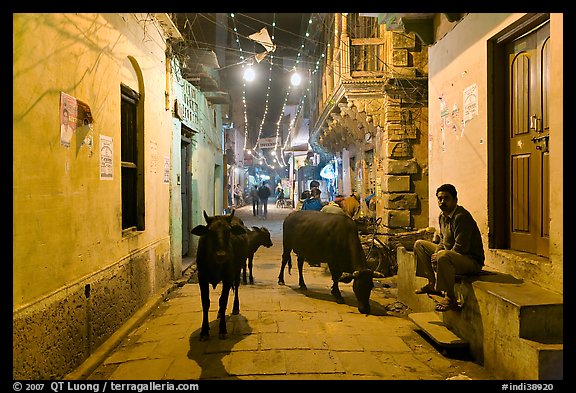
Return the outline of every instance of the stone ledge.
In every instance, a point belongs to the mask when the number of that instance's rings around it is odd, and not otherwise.
[[[461,311],[451,311],[442,313],[440,317],[445,325],[454,333],[469,343],[472,356],[481,364],[500,378],[507,379],[562,379],[563,374],[562,313],[561,295],[547,290],[531,283],[524,282],[509,274],[494,271],[486,265],[481,275],[459,276],[459,282],[456,286],[456,292],[462,305]],[[398,300],[415,312],[434,312],[435,301],[430,297],[425,295],[417,295],[413,292],[428,281],[424,278],[415,276],[416,262],[414,254],[403,247],[397,248],[398,273]]]

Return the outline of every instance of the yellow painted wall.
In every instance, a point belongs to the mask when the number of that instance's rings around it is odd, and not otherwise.
[[[552,13],[550,17],[551,50],[550,54],[551,76],[551,89],[553,93],[550,97],[550,125],[551,131],[550,148],[553,153],[553,159],[550,163],[550,202],[551,210],[550,233],[550,258],[552,262],[552,276],[558,279],[558,287],[563,289],[563,241],[564,237],[563,228],[563,193],[563,181],[564,177],[563,170],[564,159],[563,154],[563,110],[564,106],[563,99],[563,88],[564,84],[563,73],[563,13]]]
[[[172,124],[170,111],[165,110],[166,68],[165,61],[165,42],[150,14],[13,14],[13,109],[13,290],[14,310],[63,290],[69,285],[117,263],[128,255],[168,239],[169,229],[169,185],[163,181],[164,156],[169,157]],[[120,84],[125,83],[138,91],[137,74],[128,57],[133,58],[142,73],[144,102],[146,229],[137,235],[123,238],[121,224],[120,141]],[[69,148],[60,145],[59,112],[61,91],[73,96],[90,105],[94,119],[93,130],[89,132],[93,139],[93,149],[81,144],[83,135],[76,131]],[[114,177],[112,181],[99,180],[100,135],[114,138]]]

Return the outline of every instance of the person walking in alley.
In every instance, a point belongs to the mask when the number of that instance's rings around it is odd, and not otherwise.
[[[454,290],[455,274],[476,274],[482,269],[485,259],[481,235],[477,223],[469,212],[464,207],[457,205],[457,190],[452,184],[442,184],[436,191],[436,195],[441,212],[439,219],[439,229],[440,243],[438,244],[422,239],[417,240],[414,245],[414,251],[416,258],[416,275],[420,277],[427,277],[428,283],[423,287],[415,291],[419,294],[429,294],[442,295],[444,291],[446,294],[443,300],[436,305],[436,311],[442,312],[459,308]]]
[[[271,192],[265,181],[264,181],[258,189],[259,204],[261,205],[262,211],[262,216],[267,219],[267,210],[268,198],[270,197],[271,193]]]
[[[251,190],[250,195],[252,201],[253,215],[256,216],[258,215],[259,205],[258,186],[256,185],[255,184]]]

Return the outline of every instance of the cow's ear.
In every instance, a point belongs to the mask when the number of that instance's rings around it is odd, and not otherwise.
[[[245,228],[241,226],[239,226],[235,225],[231,227],[231,233],[235,235],[242,235],[247,233]]]
[[[345,272],[344,271],[338,281],[341,282],[346,283],[350,283],[353,279],[354,278],[353,274]]]
[[[193,228],[191,232],[193,235],[202,236],[206,235],[208,232],[208,227],[204,225],[197,225],[197,226]]]

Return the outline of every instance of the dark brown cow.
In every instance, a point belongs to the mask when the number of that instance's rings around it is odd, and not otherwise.
[[[192,229],[192,234],[199,236],[196,260],[203,312],[203,320],[200,335],[201,341],[209,338],[208,312],[210,307],[209,285],[216,289],[217,284],[222,282],[222,289],[220,297],[218,314],[219,322],[219,338],[224,339],[227,333],[225,317],[230,288],[234,289],[234,301],[232,314],[239,314],[239,301],[238,292],[241,268],[247,257],[247,237],[245,227],[233,224],[234,211],[229,215],[218,215],[210,217],[203,211],[207,225],[198,225]]]
[[[305,260],[311,263],[327,262],[333,281],[331,293],[336,299],[338,303],[345,303],[338,287],[339,282],[350,283],[353,279],[353,290],[357,299],[359,313],[370,314],[370,305],[369,300],[371,292],[374,286],[372,277],[384,277],[381,273],[369,269],[360,240],[356,223],[349,217],[345,215],[324,213],[319,211],[301,210],[290,213],[285,219],[283,225],[283,247],[282,264],[278,278],[278,284],[284,285],[284,268],[288,263],[290,274],[291,264],[291,250],[297,255],[299,276],[299,284],[301,289],[307,289],[304,281],[302,269]]]
[[[254,226],[250,229],[248,229],[247,237],[248,239],[248,264],[249,278],[250,284],[254,284],[253,271],[253,258],[255,253],[261,245],[269,249],[273,244],[271,238],[270,233],[268,229],[264,227],[258,227]],[[246,263],[244,263],[242,270],[242,279],[244,284],[247,284],[247,274]]]
[[[264,227],[258,227],[254,226],[251,228],[246,227],[242,219],[235,216],[232,220],[232,225],[236,225],[244,227],[247,233],[248,255],[247,253],[249,276],[250,284],[254,284],[253,273],[253,258],[255,253],[261,245],[268,248],[273,245],[269,230]],[[247,284],[247,265],[245,260],[242,266],[242,276],[243,284]]]

